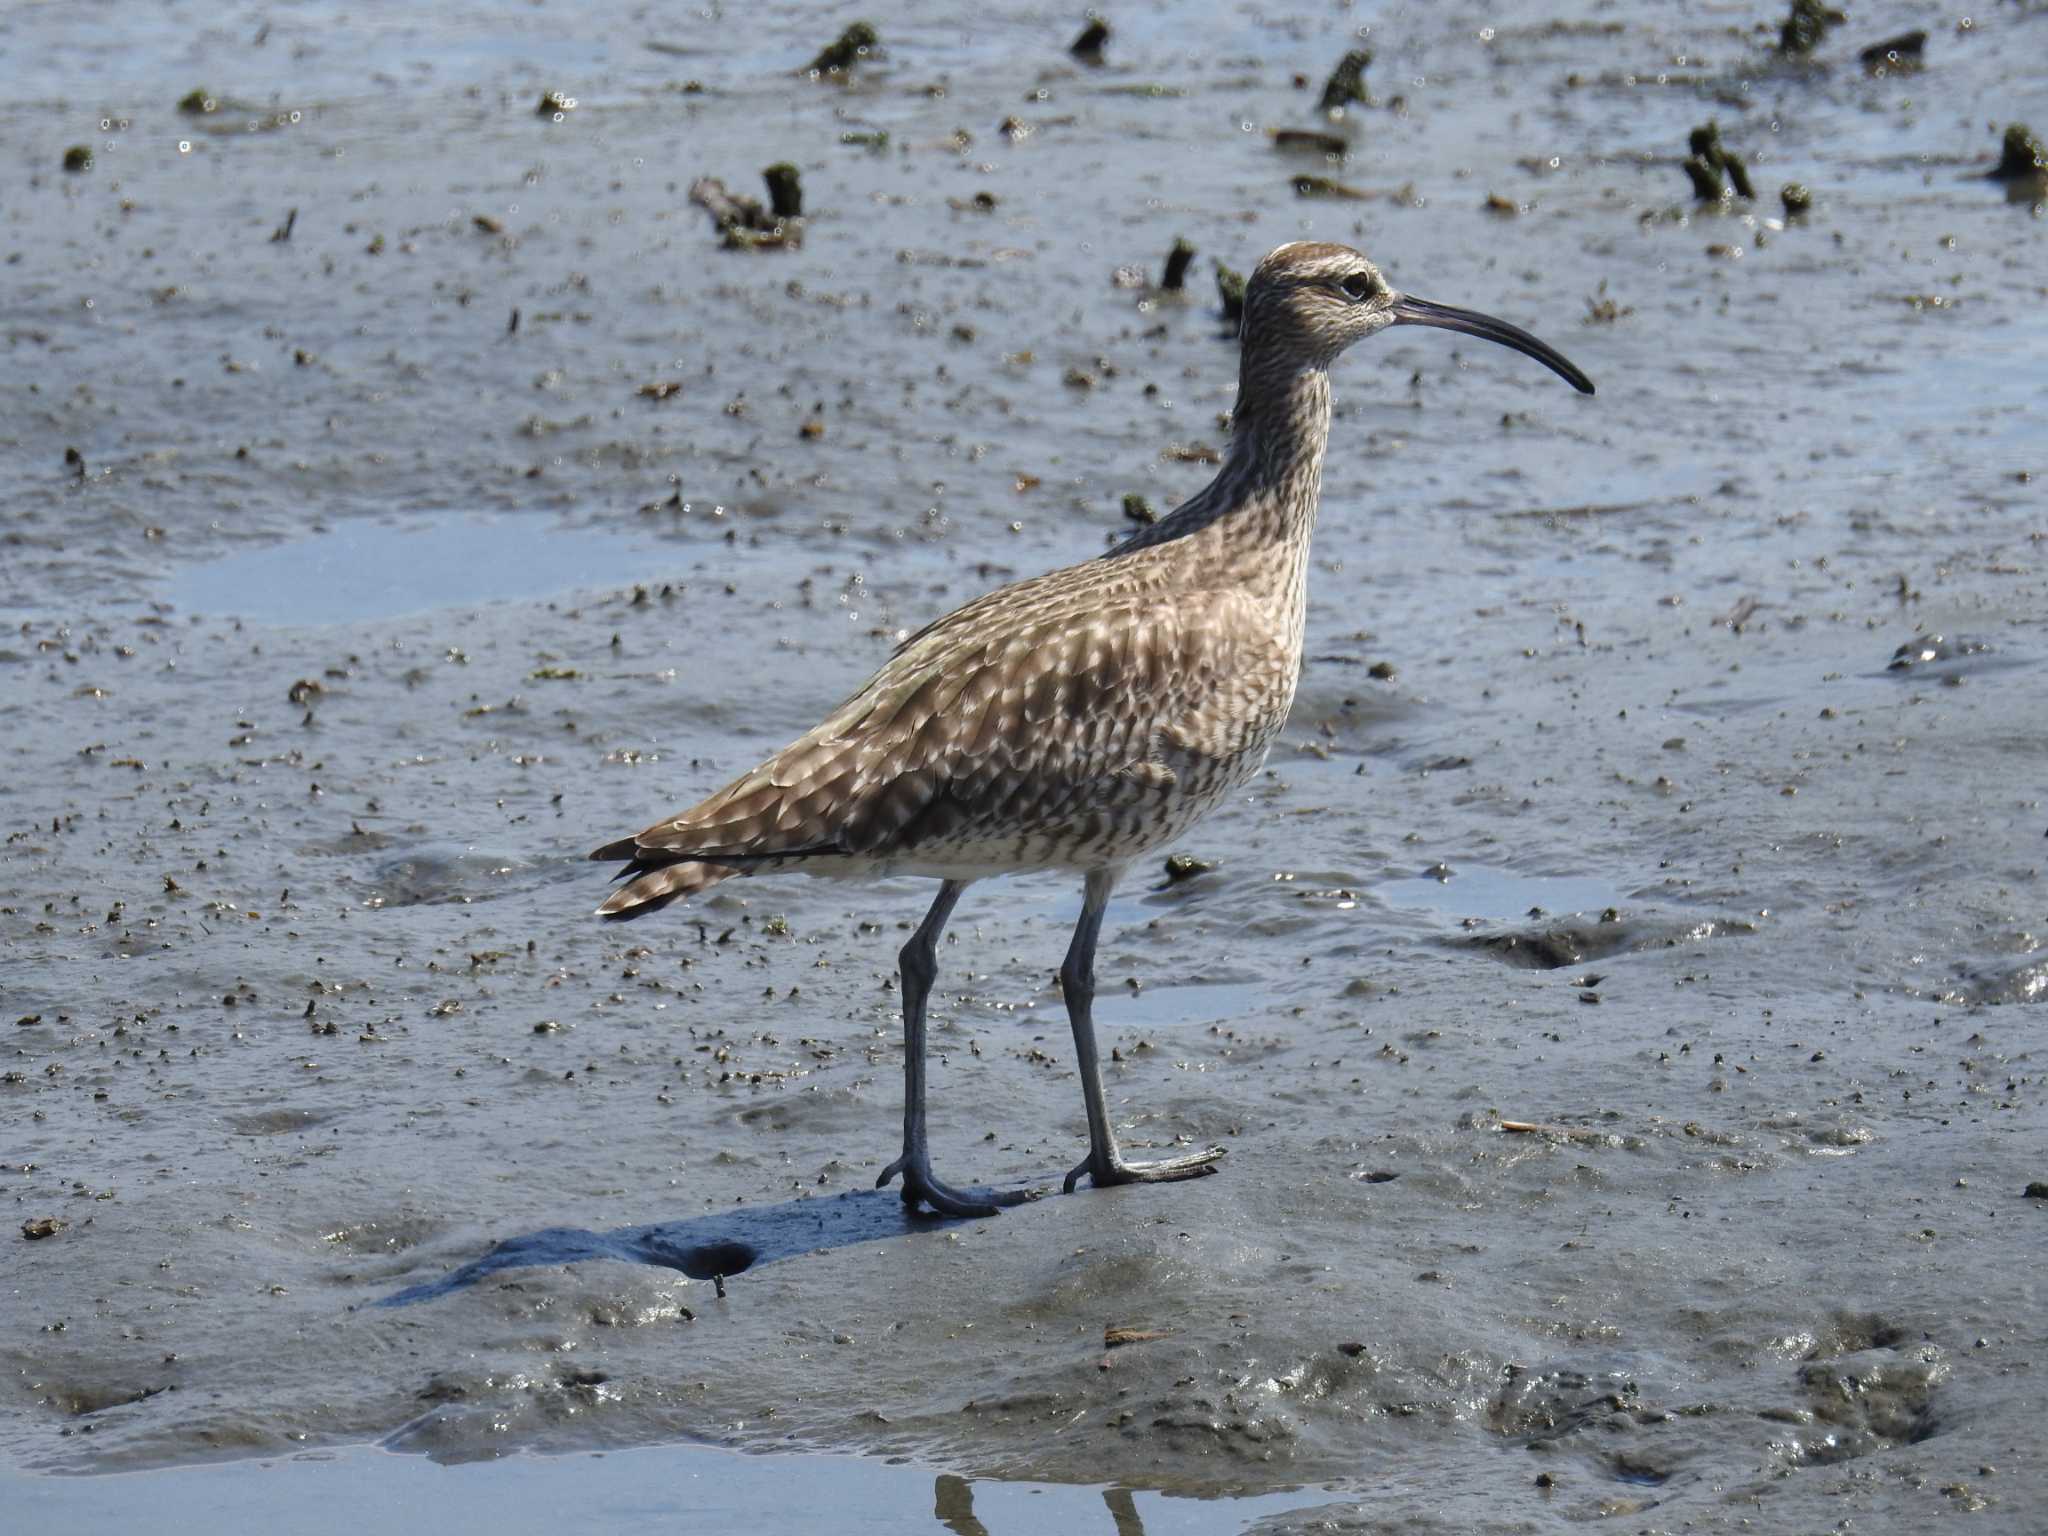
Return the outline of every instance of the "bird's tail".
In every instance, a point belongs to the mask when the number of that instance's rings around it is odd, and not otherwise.
[[[615,920],[628,920],[648,915],[676,900],[696,894],[725,879],[746,872],[737,866],[692,860],[664,860],[650,856],[654,851],[638,847],[631,838],[593,851],[591,859],[624,859],[632,861],[619,877],[624,881],[596,910],[599,916]]]

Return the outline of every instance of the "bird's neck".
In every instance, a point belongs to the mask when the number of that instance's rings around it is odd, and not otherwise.
[[[1305,607],[1308,552],[1319,500],[1321,467],[1329,432],[1331,397],[1327,368],[1283,359],[1253,345],[1244,354],[1229,449],[1214,481],[1173,513],[1121,545],[1115,555],[1169,543],[1182,585],[1194,582],[1240,590],[1267,611],[1276,627],[1300,644]]]
[[[1171,514],[1121,545],[1119,553],[1200,536],[1241,563],[1256,549],[1307,545],[1314,526],[1331,414],[1330,384],[1325,367],[1284,363],[1250,347],[1244,355],[1230,443],[1222,465],[1212,482]]]
[[[1253,526],[1246,529],[1267,540],[1305,543],[1312,532],[1319,498],[1321,469],[1331,420],[1331,390],[1325,367],[1271,356],[1249,346],[1244,354],[1229,451],[1219,481],[1234,480],[1238,510],[1233,515]]]

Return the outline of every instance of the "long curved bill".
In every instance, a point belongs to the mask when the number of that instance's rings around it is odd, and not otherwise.
[[[1515,325],[1477,312],[1439,304],[1403,295],[1396,299],[1392,307],[1395,323],[1430,326],[1468,334],[1504,345],[1532,357],[1561,376],[1577,390],[1590,396],[1596,391],[1591,380],[1558,351]]]

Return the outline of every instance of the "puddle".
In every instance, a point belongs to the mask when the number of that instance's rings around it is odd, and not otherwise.
[[[0,1492],[22,1529],[112,1530],[144,1520],[162,1536],[256,1527],[281,1533],[333,1530],[333,1510],[347,1508],[351,1524],[373,1529],[434,1529],[445,1534],[559,1531],[566,1509],[584,1526],[625,1529],[676,1522],[681,1529],[746,1529],[763,1536],[856,1531],[1065,1531],[1080,1536],[1198,1536],[1239,1531],[1255,1520],[1328,1501],[1330,1495],[1308,1491],[1210,1501],[1114,1487],[979,1481],[880,1459],[803,1455],[745,1455],[704,1446],[670,1446],[586,1456],[522,1456],[446,1465],[366,1447],[285,1461],[244,1462],[82,1478],[0,1475]]]
[[[1183,1027],[1251,1017],[1271,1000],[1273,990],[1269,984],[1242,982],[1191,982],[1183,984],[1144,983],[1137,992],[1120,983],[1114,986],[1099,980],[1095,1011],[1098,1030],[1140,1026],[1160,1028]]]
[[[529,600],[587,588],[689,578],[702,556],[671,541],[586,527],[573,529],[535,517],[475,515],[423,519],[401,523],[346,522],[301,539],[253,546],[213,561],[180,569],[170,579],[163,599],[182,612],[277,626],[323,626],[389,618],[435,610]],[[720,546],[721,570],[730,570],[733,551]]]
[[[1452,918],[1520,919],[1536,908],[1547,914],[1597,911],[1619,904],[1621,893],[1612,883],[1590,877],[1524,877],[1480,866],[1458,865],[1447,880],[1424,876],[1387,881],[1372,887],[1372,892],[1392,907],[1433,911]]]

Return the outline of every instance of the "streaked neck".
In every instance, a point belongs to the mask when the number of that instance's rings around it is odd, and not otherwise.
[[[1248,348],[1244,354],[1230,445],[1213,482],[1170,515],[1118,546],[1118,554],[1203,534],[1228,549],[1281,545],[1305,547],[1314,525],[1320,490],[1321,466],[1329,435],[1331,395],[1327,370]]]

